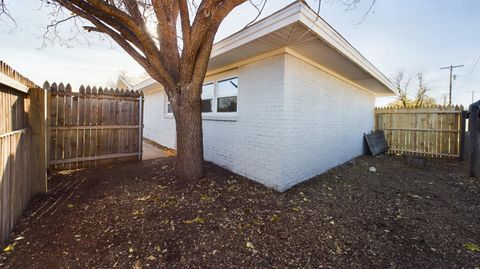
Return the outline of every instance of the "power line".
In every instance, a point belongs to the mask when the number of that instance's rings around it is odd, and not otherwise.
[[[449,89],[449,105],[451,105],[452,97],[452,77],[453,69],[455,68],[459,68],[465,66],[463,65],[457,65],[455,66],[451,65],[446,67],[442,67],[439,69],[448,69],[450,70],[450,74],[449,78],[450,82]]]
[[[475,69],[480,60],[480,53],[479,53],[475,62],[474,63],[474,64],[467,75],[463,85],[462,88],[463,89],[467,83],[471,75]]]

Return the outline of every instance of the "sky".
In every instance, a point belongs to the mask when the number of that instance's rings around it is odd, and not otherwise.
[[[341,0],[322,0],[320,15],[385,75],[390,78],[400,71],[410,74],[423,72],[425,81],[430,90],[428,94],[442,104],[449,87],[449,72],[439,68],[451,65],[465,65],[454,70],[453,94],[452,103],[467,105],[472,102],[472,90],[476,100],[480,99],[480,0],[377,0],[370,13],[364,17],[372,0],[364,0],[354,9],[348,10]],[[120,48],[108,39],[95,34],[79,33],[70,24],[64,24],[58,31],[64,41],[53,40],[55,35],[50,35],[45,39],[46,26],[51,22],[50,10],[42,6],[39,0],[6,0],[16,24],[3,17],[0,22],[0,59],[8,64],[38,84],[43,84],[44,80],[71,83],[75,89],[84,84],[101,86],[113,84],[120,72],[139,76],[144,73],[143,69]],[[257,15],[256,10],[247,2],[233,11],[223,22],[216,36],[217,41],[239,31]],[[289,4],[293,0],[269,0],[260,18],[267,16]],[[377,105],[385,105],[395,99],[391,98],[377,98]],[[308,0],[308,4],[315,10],[318,6],[318,0]],[[256,4],[262,0],[251,0]],[[416,89],[411,88],[412,95]]]

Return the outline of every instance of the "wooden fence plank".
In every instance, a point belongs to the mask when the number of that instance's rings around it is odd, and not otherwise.
[[[80,95],[78,97],[78,121],[77,125],[79,126],[83,126],[85,124],[84,120],[85,106],[85,89],[82,85],[79,90]],[[76,157],[80,158],[84,157],[84,148],[85,130],[83,129],[77,129],[78,137],[77,152]],[[83,162],[79,162],[77,165],[77,168],[82,168],[84,167]],[[77,126],[72,126],[75,127]]]
[[[396,108],[392,107],[380,108],[375,108],[375,129],[384,131],[390,148],[388,153],[397,154],[402,154],[406,153],[420,155],[435,157],[460,157],[462,142],[461,144],[462,123],[462,119],[463,107],[455,106],[444,107],[440,106],[438,107],[414,108]]]
[[[45,98],[44,91],[4,63],[0,61],[0,73],[8,76],[23,85],[20,89],[15,89],[7,85],[0,83],[0,248],[6,243],[11,231],[30,199],[38,193],[46,191],[46,150],[45,139],[46,135],[45,124]]]
[[[139,93],[131,91],[115,91],[101,88],[80,87],[79,92],[73,92],[68,84],[68,91],[61,83],[58,91],[51,93],[50,105],[51,109],[56,108],[56,112],[50,111],[50,119],[49,135],[57,138],[57,143],[51,141],[51,147],[55,147],[55,154],[51,154],[50,167],[57,169],[72,169],[76,168],[110,164],[116,161],[141,160],[141,147],[143,122],[143,106],[140,110]]]

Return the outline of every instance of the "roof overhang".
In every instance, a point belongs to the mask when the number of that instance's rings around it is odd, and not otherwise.
[[[235,68],[251,61],[283,53],[291,54],[304,60],[333,75],[377,96],[390,96],[395,94],[395,88],[389,80],[372,64],[367,60],[347,41],[307,5],[301,1],[297,1],[277,12],[238,32],[218,42],[213,46],[206,76]],[[147,85],[148,79],[134,87],[140,91]]]

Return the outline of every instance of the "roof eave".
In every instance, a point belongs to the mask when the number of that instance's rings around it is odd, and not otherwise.
[[[378,96],[383,95],[390,96],[396,94],[396,89],[387,77],[369,61],[332,27],[324,20],[320,17],[307,5],[301,3],[301,11],[300,22],[307,27],[311,28],[313,32],[317,34],[318,37],[322,39],[344,56],[373,77],[375,79],[385,86],[385,88],[391,92],[391,95],[385,94],[378,94]]]
[[[214,44],[211,53],[210,59],[214,58],[274,31],[294,23],[299,22],[308,27],[321,39],[335,49],[346,58],[370,75],[374,79],[381,83],[389,93],[376,93],[375,96],[388,96],[395,95],[396,89],[386,76],[382,73],[362,55],[345,39],[326,22],[313,11],[306,3],[300,2],[295,2],[284,8],[246,28]],[[141,90],[155,83],[155,80],[148,78],[133,88],[137,90]]]

